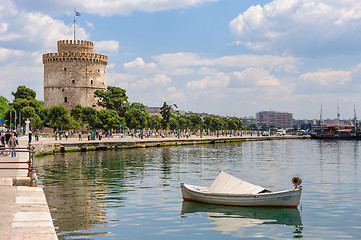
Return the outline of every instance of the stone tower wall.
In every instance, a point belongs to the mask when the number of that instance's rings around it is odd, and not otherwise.
[[[80,104],[84,107],[90,107],[98,101],[94,96],[94,90],[106,90],[106,74],[107,56],[93,53],[93,43],[88,41],[82,41],[62,40],[57,42],[58,48],[58,53],[48,53],[43,55],[44,73],[44,107],[48,108],[54,105],[63,105],[67,108],[70,109],[79,104]]]

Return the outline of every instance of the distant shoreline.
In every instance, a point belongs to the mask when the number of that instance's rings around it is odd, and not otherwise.
[[[176,146],[203,144],[209,144],[224,143],[248,141],[282,140],[285,139],[308,139],[311,137],[307,135],[297,136],[293,135],[277,136],[256,136],[244,135],[242,136],[222,136],[218,137],[214,136],[192,136],[188,138],[166,137],[168,138],[153,137],[141,139],[140,138],[128,137],[123,138],[119,137],[105,138],[101,140],[91,140],[89,141],[85,138],[81,141],[76,137],[66,139],[62,137],[62,140],[56,140],[52,138],[42,138],[37,142],[32,139],[32,143],[36,148],[36,156],[50,155],[61,152],[79,152],[103,150],[128,149],[139,148],[157,147]],[[19,140],[21,145],[27,145],[27,139],[23,138]]]

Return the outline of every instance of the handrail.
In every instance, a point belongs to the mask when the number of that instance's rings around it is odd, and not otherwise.
[[[30,186],[37,186],[38,182],[38,179],[36,174],[35,159],[35,147],[30,144],[26,147],[11,147],[1,146],[0,149],[0,154],[5,155],[3,156],[8,155],[12,152],[24,152],[29,153],[29,156],[28,161],[21,161],[17,162],[11,161],[0,162],[0,164],[15,164],[19,163],[19,164],[23,163],[27,163],[28,167],[27,168],[15,167],[7,167],[9,168],[4,167],[0,167],[0,170],[12,170],[27,169],[28,171],[27,177],[30,177],[31,183],[30,181]]]

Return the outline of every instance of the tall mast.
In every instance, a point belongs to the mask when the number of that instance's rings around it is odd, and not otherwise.
[[[340,119],[339,108],[339,104],[337,101],[337,124],[340,124]]]
[[[357,119],[355,105],[354,106],[354,125],[357,130],[358,125],[357,127]]]
[[[320,123],[321,131],[323,126],[322,113],[322,103],[321,105],[320,118]]]

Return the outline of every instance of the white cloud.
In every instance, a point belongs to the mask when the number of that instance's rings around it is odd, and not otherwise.
[[[0,24],[0,33],[1,31],[0,41],[7,42],[8,45],[15,49],[15,48],[19,49],[31,46],[31,52],[35,49],[42,50],[49,48],[56,48],[56,42],[61,39],[73,39],[73,28],[72,24],[67,25],[62,21],[54,19],[47,15],[38,11],[31,11],[19,10],[13,1],[7,0],[9,1],[2,1],[1,5]],[[87,39],[88,35],[83,28],[77,26],[76,31],[76,35],[77,39]]]
[[[118,41],[110,40],[108,41],[100,41],[94,42],[95,50],[97,52],[107,51],[108,52],[117,52],[119,48],[119,43]]]
[[[280,86],[281,84],[279,80],[273,75],[272,75],[267,71],[263,69],[250,67],[241,72],[234,72],[232,76],[234,80],[233,81],[233,86],[244,88],[242,87],[271,87]]]
[[[27,0],[17,0],[16,3],[19,7],[35,10],[40,10],[45,11],[49,14],[61,14],[60,9],[62,10],[72,8],[68,6],[75,6],[77,11],[84,12],[106,16],[117,15],[130,15],[133,11],[154,12],[198,6],[208,2],[215,2],[219,0],[135,0],[101,0],[103,1],[95,0],[89,0],[85,1],[81,0],[66,0],[60,1],[38,0],[36,2]],[[70,15],[74,13],[70,10],[68,10]]]
[[[187,83],[186,85],[189,89],[194,90],[210,88],[225,88],[227,87],[230,80],[230,76],[224,73],[220,72],[210,76],[206,76],[206,77],[198,81],[192,81]]]
[[[123,65],[125,69],[130,70],[140,70],[138,69],[149,70],[153,69],[157,66],[153,63],[148,63],[150,64],[145,63],[143,59],[141,57],[137,57],[134,61],[126,63]]]
[[[260,5],[251,7],[230,22],[230,28],[235,37],[237,43],[245,45],[254,50],[265,50],[277,52],[291,52],[302,55],[324,55],[340,53],[346,53],[361,52],[361,47],[359,43],[361,39],[361,3],[357,0],[340,1],[332,0],[275,0],[261,7]]]
[[[9,59],[13,59],[14,57],[18,57],[26,54],[24,53],[26,52],[19,50],[15,50],[3,48],[0,47],[0,62],[5,61],[9,61]]]
[[[135,11],[154,12],[182,8],[196,6],[208,2],[215,2],[218,0],[151,0],[153,1],[145,0],[136,0],[138,1],[130,0],[105,0],[101,1],[95,0],[90,0],[86,2],[78,0],[76,5],[80,5],[82,9],[86,10],[87,12],[94,13],[102,15],[128,15]]]
[[[156,74],[154,77],[154,83],[161,85],[167,85],[171,84],[172,81],[171,78],[167,77],[166,75],[160,74]]]
[[[297,58],[286,56],[286,57],[267,55],[252,55],[248,54],[242,55],[225,56],[217,58],[205,58],[200,56],[195,53],[175,53],[173,54],[164,54],[153,57],[159,67],[169,69],[176,69],[186,67],[201,67],[209,70],[209,67],[236,67],[240,68],[253,67],[269,68],[270,69],[281,70],[289,72],[294,72],[297,66],[301,61]]]
[[[214,68],[204,67],[202,67],[198,70],[198,74],[203,75],[209,75],[214,74],[218,72],[218,70]]]
[[[351,81],[352,80],[351,76],[351,72],[347,71],[337,71],[329,69],[324,69],[326,70],[321,70],[317,72],[310,72],[300,75],[300,80],[309,82],[311,84],[316,84],[322,86],[341,86],[345,85]]]

